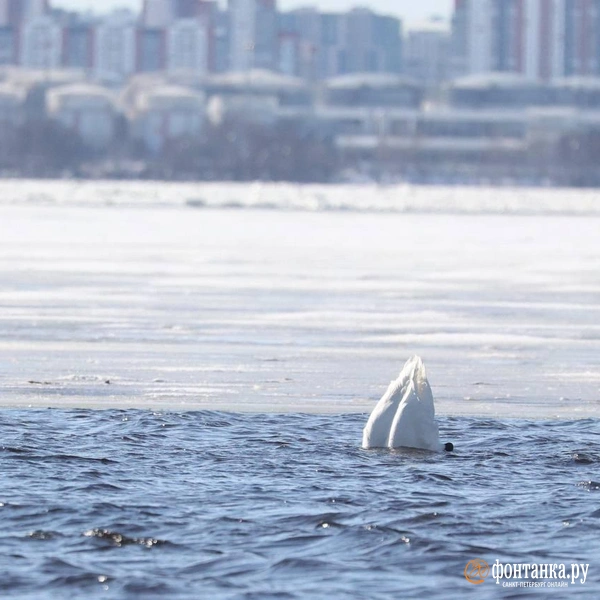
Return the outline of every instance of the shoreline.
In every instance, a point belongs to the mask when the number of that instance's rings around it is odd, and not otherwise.
[[[12,402],[7,399],[0,400],[0,411],[19,410],[107,411],[111,410],[164,412],[173,413],[202,412],[220,412],[234,414],[253,414],[276,415],[280,414],[311,415],[363,415],[367,417],[377,402],[361,403],[345,408],[339,404],[323,407],[310,403],[289,404],[257,403],[242,405],[229,402],[182,402],[156,401],[142,402],[133,400],[113,399],[85,401],[75,398],[51,402],[41,398],[34,401],[22,401]],[[592,419],[600,419],[600,407],[585,404],[577,407],[556,405],[548,406],[524,405],[520,404],[517,411],[514,405],[506,404],[494,407],[492,403],[478,402],[464,406],[456,402],[451,406],[439,401],[436,405],[436,417],[511,420],[554,421],[559,420],[570,421]]]
[[[264,182],[260,181],[238,182],[166,182],[148,180],[0,179],[0,209],[5,210],[98,209],[145,210],[183,210],[200,214],[211,211],[243,212],[248,211],[319,214],[392,215],[522,216],[527,217],[600,217],[600,188],[587,188],[474,185],[391,183],[328,183],[300,184],[289,182]]]
[[[392,186],[443,187],[541,189],[570,189],[596,191],[600,191],[600,182],[588,182],[577,184],[575,180],[553,180],[546,174],[542,176],[514,176],[492,175],[484,173],[470,178],[446,177],[437,174],[422,178],[408,176],[395,173],[384,173],[379,176],[372,176],[358,171],[348,176],[339,174],[328,179],[320,179],[306,180],[289,178],[285,179],[271,178],[259,179],[253,178],[241,179],[196,178],[192,176],[161,177],[152,172],[147,176],[119,172],[115,173],[85,174],[60,171],[55,173],[44,172],[34,173],[5,171],[0,173],[0,181],[59,182],[84,183],[131,183],[199,185],[224,185],[234,184],[244,186],[256,184],[306,186],[365,186],[388,187]]]

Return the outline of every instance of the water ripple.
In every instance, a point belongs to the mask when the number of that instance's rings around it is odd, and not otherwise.
[[[590,578],[585,589],[591,596],[600,593],[598,573],[600,550],[597,465],[600,454],[598,421],[500,421],[453,417],[439,420],[442,435],[455,443],[456,452],[437,454],[411,450],[365,451],[359,447],[365,416],[279,415],[121,411],[10,410],[0,413],[0,513],[3,518],[0,593],[12,599],[50,600],[57,597],[222,599],[257,598],[380,598],[425,596],[429,598],[466,597],[475,590],[462,576],[466,561],[479,557],[491,562],[590,562]],[[495,598],[496,587],[491,581],[477,588],[478,598]],[[527,598],[542,592],[527,590]]]

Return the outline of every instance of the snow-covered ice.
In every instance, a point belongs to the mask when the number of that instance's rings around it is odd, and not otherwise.
[[[402,360],[417,353],[426,361],[439,413],[505,416],[598,416],[600,412],[600,193],[569,190],[527,190],[440,188],[200,184],[32,182],[0,182],[0,403],[17,406],[150,407],[155,408],[308,411],[369,411]]]

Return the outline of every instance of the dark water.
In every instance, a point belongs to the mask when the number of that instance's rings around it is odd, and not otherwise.
[[[441,439],[455,441],[455,453],[364,451],[359,447],[365,415],[235,415],[215,412],[157,414],[145,411],[1,411],[0,416],[0,552],[0,597],[13,599],[98,598],[254,598],[258,599],[331,598],[495,598],[600,596],[600,422],[593,420],[566,422],[495,421],[465,418],[440,418]],[[489,580],[476,587],[462,576],[467,561],[479,557],[492,562],[590,563],[587,583],[564,590],[506,590]]]

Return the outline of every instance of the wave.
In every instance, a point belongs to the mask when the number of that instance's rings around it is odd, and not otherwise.
[[[454,453],[367,452],[360,449],[361,431],[367,415],[250,414],[217,412],[84,411],[0,410],[2,445],[56,458],[43,463],[14,461],[4,463],[0,510],[3,520],[0,595],[5,598],[47,600],[55,598],[113,597],[125,600],[144,598],[260,598],[395,598],[401,588],[405,597],[448,598],[447,586],[432,586],[431,581],[448,581],[460,586],[466,564],[476,557],[490,563],[523,556],[530,563],[586,562],[592,569],[600,555],[597,452],[600,420],[569,421],[442,417],[438,420],[445,438],[457,441]],[[109,454],[116,462],[105,465],[63,459],[75,450],[82,455]],[[284,458],[273,440],[309,440],[293,446]],[[600,597],[599,581],[591,576],[586,586],[590,597]],[[494,597],[495,582],[490,577],[481,587],[485,598]],[[143,452],[124,437],[134,433],[145,441]],[[506,559],[499,549],[511,549]]]

